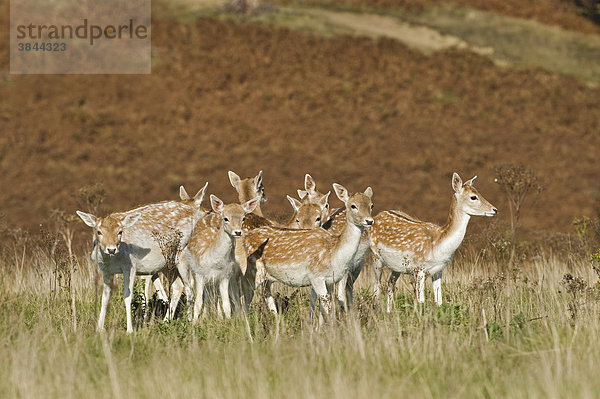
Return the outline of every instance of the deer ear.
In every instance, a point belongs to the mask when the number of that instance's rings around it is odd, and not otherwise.
[[[254,211],[260,202],[261,198],[262,197],[258,196],[253,199],[248,201],[242,205],[243,208],[246,213],[250,213]]]
[[[263,172],[261,169],[258,174],[254,179],[255,184],[256,188],[259,188],[262,184],[262,178]]]
[[[134,214],[129,214],[123,219],[122,223],[122,227],[124,228],[128,228],[134,225],[140,219],[141,215],[139,212]]]
[[[181,200],[184,201],[190,200],[190,196],[189,195],[185,189],[183,185],[180,186],[179,195]]]
[[[298,212],[298,210],[302,204],[299,201],[292,197],[288,195],[287,194],[287,198],[293,208],[295,212]]]
[[[454,171],[452,178],[452,187],[455,193],[460,193],[462,190],[462,181],[459,175],[455,172]]]
[[[349,197],[347,189],[340,185],[341,184],[333,183],[334,192],[335,192],[337,197],[342,201],[344,202],[344,203],[348,201]]]
[[[194,202],[198,205],[199,205],[203,202],[208,184],[208,182],[206,182],[202,189],[199,190],[194,197]]]
[[[478,176],[474,176],[474,177],[467,181],[462,185],[466,186],[473,186],[474,182],[477,177]]]
[[[224,205],[223,201],[213,194],[211,194],[210,197],[210,201],[212,209],[217,213],[220,214],[222,213],[224,209]]]
[[[228,174],[230,182],[233,187],[237,189],[239,184],[241,180],[239,176],[234,172],[232,171],[228,171]]]
[[[316,184],[314,180],[310,174],[306,174],[305,177],[305,189],[308,195],[312,195],[316,194]]]
[[[369,188],[368,186],[364,192],[364,194],[368,196],[370,198],[372,198],[373,194],[372,188],[369,185]]]
[[[328,200],[330,193],[330,191],[322,197],[319,201],[319,205],[321,208],[322,209],[326,209],[326,208],[328,204]]]
[[[95,215],[83,212],[78,210],[76,213],[83,221],[87,226],[92,227],[92,228],[97,226],[98,219]]]
[[[298,198],[299,196],[300,200],[302,200],[306,197],[308,193],[304,190],[298,189],[297,192],[298,194]]]

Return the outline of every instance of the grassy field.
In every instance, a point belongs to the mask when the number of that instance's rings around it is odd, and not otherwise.
[[[450,266],[443,285],[446,304],[439,308],[433,304],[429,290],[425,305],[416,305],[409,276],[400,280],[391,314],[373,311],[369,287],[372,273],[367,269],[359,281],[355,313],[339,315],[318,332],[309,316],[307,291],[275,288],[290,300],[286,311],[278,321],[257,301],[246,318],[239,315],[228,321],[209,315],[195,325],[185,321],[141,323],[140,316],[135,334],[125,335],[125,317],[120,286],[110,304],[105,335],[94,332],[99,293],[92,265],[83,259],[72,280],[76,299],[77,327],[74,331],[67,278],[42,254],[21,270],[18,262],[4,261],[0,299],[0,356],[6,364],[0,384],[0,397],[30,398],[127,397],[277,397],[296,398],[319,397],[457,397],[596,397],[600,384],[595,371],[600,367],[599,321],[600,290],[594,283],[597,279],[587,259],[567,262],[541,256],[526,265],[500,273],[501,263],[464,258]]]

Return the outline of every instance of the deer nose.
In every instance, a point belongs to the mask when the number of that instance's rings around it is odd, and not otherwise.
[[[374,221],[373,219],[366,219],[365,221],[368,226],[369,224],[369,226],[373,225]]]
[[[115,255],[117,251],[117,248],[115,247],[111,247],[107,248],[107,251],[109,255]]]
[[[233,235],[237,237],[241,237],[242,235],[242,231],[240,230],[235,230],[233,233]]]
[[[498,209],[497,208],[493,208],[494,215],[495,214],[499,213],[498,212]]]

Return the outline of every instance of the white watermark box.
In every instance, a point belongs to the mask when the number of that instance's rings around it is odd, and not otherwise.
[[[10,73],[17,74],[149,74],[151,70],[151,9],[150,0],[10,0]]]

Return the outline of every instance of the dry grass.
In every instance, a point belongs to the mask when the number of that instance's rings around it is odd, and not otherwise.
[[[426,305],[416,305],[410,278],[400,279],[392,314],[383,314],[372,311],[369,269],[361,276],[356,296],[357,312],[339,318],[317,333],[310,318],[307,291],[276,287],[289,300],[287,310],[278,322],[257,302],[248,315],[251,339],[243,317],[223,320],[211,315],[194,325],[182,319],[167,323],[152,321],[144,325],[137,316],[138,327],[134,335],[126,336],[121,288],[111,300],[106,326],[108,332],[101,336],[94,332],[98,306],[95,273],[92,263],[81,257],[71,283],[75,285],[79,329],[73,333],[69,290],[63,283],[55,284],[55,261],[41,248],[19,268],[8,250],[1,265],[0,320],[0,355],[6,366],[0,385],[0,397],[50,398],[105,397],[282,397],[295,398],[318,397],[443,397],[595,397],[600,385],[594,371],[600,366],[599,321],[600,290],[592,283],[598,279],[586,258],[569,265],[557,259],[540,257],[515,270],[500,273],[501,263],[464,258],[449,267],[443,286],[446,304],[439,308],[434,305],[428,290]]]

